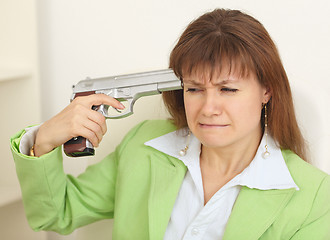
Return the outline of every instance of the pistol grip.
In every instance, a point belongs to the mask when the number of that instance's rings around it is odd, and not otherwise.
[[[73,138],[65,143],[64,144],[64,152],[67,156],[72,157],[74,157],[91,156],[95,154],[95,151],[93,146],[90,142],[90,141],[83,137],[80,136],[78,137]],[[85,96],[95,94],[94,90],[89,92],[78,93],[73,97],[75,98],[81,96]]]
[[[91,156],[95,154],[95,152],[94,148],[91,143],[87,139],[80,136],[79,137],[73,138],[64,144],[64,151],[66,155],[70,157],[74,157]]]

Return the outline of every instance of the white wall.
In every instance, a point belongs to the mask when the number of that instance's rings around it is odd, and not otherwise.
[[[256,0],[252,1],[240,0],[215,1],[207,0],[200,1],[194,0],[142,0],[138,1],[132,0],[121,1],[99,0],[92,1],[84,0],[38,0],[40,52],[42,119],[45,120],[54,115],[68,104],[71,93],[71,85],[88,76],[95,77],[167,68],[169,54],[177,39],[184,28],[191,20],[206,11],[217,7],[234,8],[243,10],[260,20],[266,27],[277,44],[292,85],[299,122],[310,144],[315,165],[330,173],[330,147],[330,127],[328,123],[330,119],[329,107],[330,99],[329,67],[330,43],[330,6],[327,0],[310,1],[304,0],[282,0],[272,1]],[[130,126],[145,118],[155,118],[165,116],[163,109],[159,110],[160,97],[148,97],[137,102],[134,115],[125,119],[108,121],[109,131],[97,153],[96,158],[88,162],[98,161],[116,145]],[[106,228],[112,221],[104,221],[81,229],[74,234],[62,239],[87,239],[86,236],[93,236],[96,240],[109,239],[110,230]],[[85,168],[86,160],[68,159],[64,162],[67,170],[76,174]],[[57,239],[53,234],[49,239]]]
[[[1,164],[0,171],[0,239],[20,240],[23,239],[44,240],[46,236],[45,233],[36,233],[31,230],[28,225],[20,198],[20,191],[18,181],[16,176],[14,162],[11,155],[9,144],[9,137],[27,125],[40,122],[40,105],[37,50],[36,9],[36,4],[35,0],[0,0],[0,110],[0,128],[1,132],[0,137]]]
[[[33,0],[29,0],[19,4],[20,0],[2,0],[0,3],[0,107],[0,127],[1,131],[0,138],[0,147],[2,159],[0,171],[0,206],[7,203],[11,198],[13,200],[18,199],[19,195],[18,181],[16,179],[15,170],[9,147],[9,138],[21,128],[30,124],[40,121],[40,110],[39,85],[37,57],[36,28],[36,20],[35,3]],[[8,187],[6,192],[3,190]]]

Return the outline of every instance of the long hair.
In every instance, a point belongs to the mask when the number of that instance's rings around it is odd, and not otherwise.
[[[282,149],[289,149],[305,160],[307,159],[305,141],[298,126],[295,114],[291,91],[288,79],[277,49],[274,43],[266,30],[260,22],[252,17],[237,10],[215,9],[214,11],[206,13],[190,23],[181,36],[171,53],[169,66],[181,80],[184,74],[190,74],[194,71],[202,69],[207,69],[214,73],[220,72],[223,67],[229,65],[230,71],[239,69],[241,75],[247,75],[252,72],[256,75],[260,84],[271,91],[272,96],[267,104],[268,120],[268,132],[277,142]],[[187,122],[184,109],[183,94],[183,90],[163,92],[163,100],[177,128],[182,128],[187,126]],[[261,126],[264,126],[263,109],[260,118]]]

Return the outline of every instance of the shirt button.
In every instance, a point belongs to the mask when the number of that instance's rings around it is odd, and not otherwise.
[[[195,227],[193,229],[192,227],[191,234],[194,235],[198,235],[199,233],[199,229]]]

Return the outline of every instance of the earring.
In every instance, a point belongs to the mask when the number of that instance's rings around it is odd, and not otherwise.
[[[265,147],[265,153],[264,151],[262,155],[264,159],[268,158],[270,156],[270,152],[268,150],[268,144],[267,140],[268,132],[268,125],[267,108],[267,102],[264,106],[264,131],[265,139],[266,143],[264,147]]]
[[[186,147],[185,145],[184,149],[180,150],[179,153],[180,156],[185,156],[188,149],[189,148],[190,138],[191,133],[189,129],[188,132],[188,134],[186,140]]]

